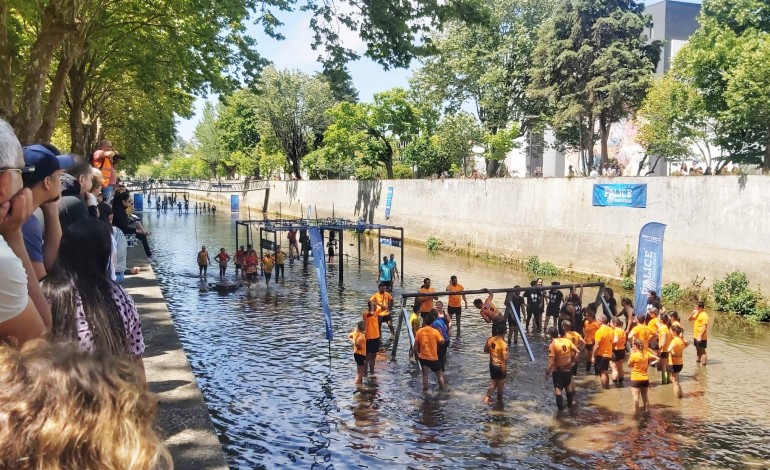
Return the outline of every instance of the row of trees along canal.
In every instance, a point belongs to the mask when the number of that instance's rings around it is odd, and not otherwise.
[[[531,134],[532,153],[542,151],[542,129],[552,126],[563,148],[579,151],[587,167],[597,145],[603,162],[608,162],[609,126],[623,119],[637,119],[641,143],[649,155],[674,161],[693,157],[693,147],[711,164],[730,161],[770,168],[770,4],[761,0],[704,0],[699,29],[677,56],[671,73],[655,82],[651,74],[660,59],[661,43],[646,40],[651,22],[640,3],[629,0],[466,0],[446,3],[439,0],[348,2],[346,9],[324,2],[226,0],[214,2],[171,1],[53,0],[34,2],[11,0],[0,3],[0,115],[11,121],[23,142],[48,141],[86,155],[102,137],[110,137],[128,156],[129,167],[155,161],[140,169],[148,176],[209,178],[237,174],[264,177],[280,167],[298,176],[303,169],[313,176],[403,177],[461,172],[474,150],[483,149],[489,175],[498,174],[499,164],[520,135]],[[255,40],[246,34],[246,23],[255,22],[269,35],[281,39],[278,11],[310,10],[321,72],[313,76],[268,67]],[[365,43],[364,55],[387,67],[409,67],[418,56],[422,64],[411,77],[409,90],[393,89],[377,94],[370,103],[359,102],[346,64],[359,56],[341,43],[340,27],[356,31]],[[220,93],[220,104],[208,107],[191,143],[174,142],[174,117],[189,117],[195,94]]]

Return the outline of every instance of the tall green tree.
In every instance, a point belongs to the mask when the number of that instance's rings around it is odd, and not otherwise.
[[[553,125],[557,128],[577,126],[579,144],[587,143],[589,160],[593,161],[593,149],[595,142],[594,127],[598,125],[602,163],[608,162],[608,140],[611,125],[628,116],[639,106],[651,79],[651,75],[659,60],[662,43],[658,40],[648,44],[644,32],[651,19],[644,14],[644,5],[633,0],[566,0],[559,3],[550,19],[541,28],[532,68],[533,80],[530,90],[533,97],[541,100],[551,111]]]
[[[767,61],[770,56],[770,4],[762,0],[708,0],[703,3],[699,20],[701,25],[675,59],[674,73],[682,80],[691,84],[702,98],[707,115],[718,123],[718,132],[715,140],[717,145],[727,153],[727,159],[740,163],[760,165],[764,172],[770,172],[770,66]]]
[[[490,20],[481,24],[469,24],[462,22],[452,22],[445,30],[431,35],[435,52],[427,59],[424,66],[415,75],[412,86],[421,93],[432,98],[436,106],[445,106],[449,113],[457,112],[465,103],[472,103],[478,119],[486,133],[491,136],[516,124],[516,128],[525,131],[536,124],[536,117],[542,113],[540,102],[531,100],[527,93],[531,80],[529,67],[532,61],[539,28],[550,15],[558,2],[554,0],[504,0],[500,1],[481,1],[480,5],[486,10]],[[498,160],[488,157],[488,174],[493,175],[497,172]],[[504,157],[507,152],[495,152],[496,156]]]
[[[264,71],[258,86],[255,102],[255,111],[259,119],[259,134],[265,136],[274,136],[286,156],[288,165],[295,177],[301,178],[301,161],[317,144],[329,123],[329,118],[326,113],[335,103],[327,80],[321,76],[312,76],[296,71],[279,71],[271,66]]]
[[[674,74],[670,73],[660,79],[655,81],[638,111],[637,125],[639,130],[637,140],[644,149],[647,156],[664,159],[668,161],[681,161],[695,156],[694,150],[711,167],[713,158],[712,150],[716,133],[715,120],[708,118],[702,98],[691,84],[677,79]]]
[[[372,103],[339,103],[328,112],[331,123],[324,134],[323,145],[316,159],[333,168],[340,168],[340,161],[347,159],[356,158],[360,165],[371,167],[384,165],[388,179],[394,178],[394,160],[398,146],[409,142],[419,135],[419,111],[410,100],[406,91],[400,88],[394,89],[375,94]]]

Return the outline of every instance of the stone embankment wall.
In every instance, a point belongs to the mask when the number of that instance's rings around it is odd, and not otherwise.
[[[431,236],[438,237],[445,245],[478,253],[488,252],[523,259],[534,254],[561,267],[611,276],[620,274],[614,259],[629,245],[635,254],[639,231],[645,223],[655,221],[667,224],[664,242],[664,281],[686,284],[696,275],[707,278],[705,285],[733,270],[743,270],[755,284],[764,284],[770,269],[770,176],[731,177],[689,177],[533,179],[330,181],[276,181],[270,183],[268,211],[299,218],[311,204],[318,217],[338,216],[356,220],[362,217],[369,222],[404,226],[406,239],[423,243]],[[593,183],[644,183],[648,185],[647,208],[593,207],[592,202]],[[241,210],[243,219],[249,207],[253,218],[260,218],[265,196],[263,190],[241,194]],[[199,195],[218,203],[222,211],[229,207],[230,193],[205,193]],[[386,221],[384,217],[388,186],[394,187],[391,217]]]

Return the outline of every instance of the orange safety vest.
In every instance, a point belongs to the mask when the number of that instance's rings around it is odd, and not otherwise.
[[[108,158],[104,157],[104,152],[97,150],[94,154],[92,158],[92,166],[99,169],[102,174],[102,181],[103,179],[102,187],[108,187],[109,183],[113,170],[113,166],[111,160]],[[97,152],[101,152],[101,153],[97,158]]]

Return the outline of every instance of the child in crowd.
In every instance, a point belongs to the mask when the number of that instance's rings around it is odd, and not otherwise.
[[[505,381],[507,374],[507,361],[509,357],[508,347],[504,338],[506,331],[506,322],[498,322],[493,324],[493,330],[492,335],[487,340],[483,351],[489,355],[489,368],[491,380],[490,385],[484,398],[484,403],[489,404],[492,394],[497,388],[497,403],[502,405]]]
[[[365,321],[359,321],[355,330],[350,333],[348,337],[353,342],[354,358],[357,366],[356,373],[355,384],[361,384],[365,370],[366,352]]]

